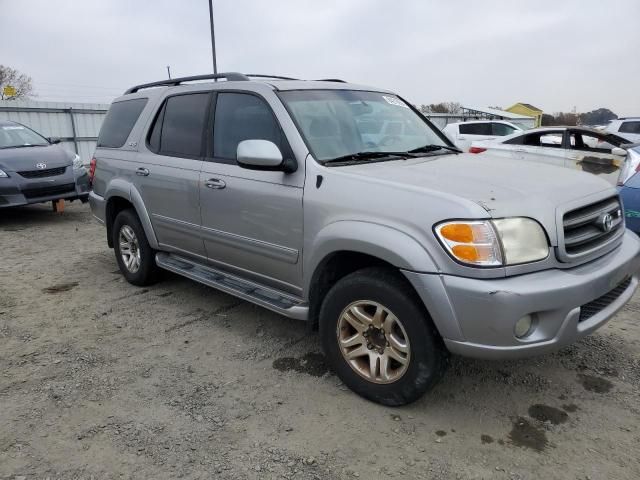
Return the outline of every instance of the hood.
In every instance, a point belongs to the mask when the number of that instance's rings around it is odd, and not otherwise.
[[[42,163],[46,164],[46,169],[72,165],[73,161],[73,154],[56,145],[48,145],[44,146],[38,146],[15,148],[0,149],[0,169],[7,171],[21,171],[36,170],[36,164]]]
[[[483,208],[489,216],[496,218],[514,216],[524,216],[536,219],[546,226],[549,233],[555,231],[555,210],[560,206],[585,199],[585,203],[590,202],[586,197],[609,190],[613,196],[617,191],[605,181],[594,175],[556,166],[496,157],[489,155],[460,154],[357,165],[345,167],[336,167],[360,176],[371,177],[384,184],[395,184],[399,188],[410,186],[424,190],[425,194],[432,192],[466,199]]]

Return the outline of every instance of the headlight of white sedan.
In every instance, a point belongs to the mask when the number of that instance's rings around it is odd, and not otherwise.
[[[549,245],[544,231],[538,222],[528,218],[518,217],[493,220],[465,221],[450,221],[439,224],[435,227],[436,235],[450,255],[459,262],[470,266],[489,267],[507,266],[538,261],[546,258],[549,254]]]
[[[73,161],[73,168],[77,170],[78,169],[84,168],[84,166],[79,156],[80,155],[75,154]]]

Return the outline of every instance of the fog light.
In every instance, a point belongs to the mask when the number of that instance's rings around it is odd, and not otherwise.
[[[517,338],[523,338],[529,334],[532,326],[533,321],[531,315],[526,315],[517,321],[514,328],[514,333]]]

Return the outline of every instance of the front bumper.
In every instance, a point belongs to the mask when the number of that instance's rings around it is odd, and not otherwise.
[[[564,270],[555,269],[512,277],[491,280],[404,272],[423,299],[449,350],[453,353],[477,358],[498,359],[517,358],[546,353],[572,343],[600,327],[628,302],[637,288],[640,265],[640,239],[627,230],[622,245],[610,253],[584,265]],[[526,314],[534,317],[534,327],[529,335],[523,339],[516,338],[514,332],[515,323]],[[606,302],[596,302],[597,307],[590,317],[580,321],[581,307],[602,297],[607,298]],[[616,290],[617,298],[603,297],[622,284],[627,287]]]
[[[78,199],[84,202],[88,199],[89,191],[89,182],[88,175],[85,169],[74,169],[67,167],[70,171],[63,175],[32,180],[22,178],[14,172],[8,172],[11,177],[0,179],[0,208],[15,207],[63,199],[71,201]]]

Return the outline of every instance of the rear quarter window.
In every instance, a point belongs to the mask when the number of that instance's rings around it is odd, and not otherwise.
[[[640,134],[640,121],[624,121],[620,126],[618,131],[621,133],[627,133]]]
[[[148,100],[146,97],[117,102],[112,104],[102,125],[96,147],[117,148],[122,147],[126,141]]]
[[[491,123],[477,123],[471,124],[460,124],[459,127],[460,134],[477,135],[492,135],[491,128]]]

